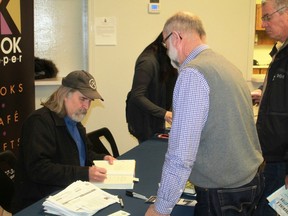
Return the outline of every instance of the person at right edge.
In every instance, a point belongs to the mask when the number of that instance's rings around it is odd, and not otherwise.
[[[256,124],[261,147],[266,165],[264,170],[265,184],[264,192],[254,216],[273,216],[278,214],[268,205],[267,197],[285,184],[287,189],[288,183],[288,112],[288,48],[287,44],[288,34],[288,0],[264,0],[262,3],[262,27],[264,27],[268,36],[281,44],[280,48],[278,43],[273,47],[272,60],[269,66],[263,85],[262,95],[259,102],[259,107],[258,116]],[[252,93],[252,99],[256,99],[256,95],[260,96],[262,91],[258,89],[258,94]]]
[[[197,203],[194,209],[194,216],[252,216],[264,188],[263,165],[263,158],[254,121],[251,96],[248,86],[240,70],[224,57],[211,49],[206,43],[206,32],[199,17],[188,12],[178,12],[166,21],[163,31],[163,43],[167,48],[169,56],[174,65],[179,66],[179,75],[173,93],[173,121],[168,142],[168,146],[162,171],[162,175],[157,194],[157,200],[148,209],[145,216],[169,216],[182,194],[188,179],[195,185]],[[193,211],[191,207],[191,216]]]
[[[178,74],[178,71],[172,66],[169,58],[166,53],[166,48],[162,46],[162,31],[155,40],[145,48],[136,61],[135,70],[131,91],[128,93],[126,103],[126,118],[128,125],[128,129],[131,134],[137,138],[139,143],[141,143],[150,138],[157,133],[165,133],[165,122],[172,123],[172,114],[171,110],[172,102],[172,97],[173,91]]]

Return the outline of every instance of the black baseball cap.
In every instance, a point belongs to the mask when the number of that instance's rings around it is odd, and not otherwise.
[[[76,70],[78,71],[73,71],[68,74],[67,76],[62,79],[62,85],[68,87],[79,90],[82,94],[91,99],[101,99],[103,102],[104,100],[97,91],[96,86],[96,82],[93,76],[89,73],[83,70]]]

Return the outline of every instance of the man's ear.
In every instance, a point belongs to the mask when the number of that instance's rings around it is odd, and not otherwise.
[[[174,35],[170,36],[174,38],[171,38],[171,41],[173,45],[176,49],[178,52],[180,47],[181,48],[182,47],[178,45],[180,45],[182,41],[182,37],[178,32],[174,31],[173,30],[173,34]]]

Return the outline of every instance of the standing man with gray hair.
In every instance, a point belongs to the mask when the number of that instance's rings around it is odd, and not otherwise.
[[[271,53],[273,57],[268,69],[263,86],[262,95],[260,102],[259,111],[256,125],[261,146],[266,165],[264,170],[265,184],[264,192],[255,215],[260,216],[273,216],[278,214],[268,205],[267,197],[285,184],[288,188],[288,103],[288,45],[288,0],[264,0],[262,3],[262,27],[264,27],[268,36],[278,42],[273,48]]]
[[[97,154],[91,150],[91,144],[86,135],[86,131],[81,122],[90,107],[92,100],[97,99],[103,100],[96,88],[96,82],[92,75],[82,70],[70,72],[63,80],[62,78],[62,85],[50,96],[46,102],[42,102],[43,107],[33,112],[24,123],[20,141],[18,161],[16,171],[16,192],[13,204],[13,213],[47,196],[56,191],[63,189],[73,182],[78,180],[96,182],[102,182],[107,177],[105,168],[93,166],[93,160],[99,160],[103,159],[113,163],[114,158],[109,155]]]
[[[246,215],[251,215],[263,190],[263,180],[262,167],[263,159],[254,121],[250,91],[240,71],[224,57],[211,50],[205,43],[206,34],[201,21],[197,16],[186,12],[178,12],[166,21],[163,32],[163,44],[168,50],[168,54],[174,66],[179,68],[179,76],[175,86],[173,97],[173,122],[169,138],[168,148],[163,167],[161,181],[155,205],[151,205],[147,211],[145,216],[165,215],[169,216],[183,191],[188,178],[195,186],[197,203],[195,210],[195,216]]]

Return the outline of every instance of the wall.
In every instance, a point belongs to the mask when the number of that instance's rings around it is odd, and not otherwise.
[[[52,59],[58,68],[59,72],[58,76],[62,77],[72,70],[85,68],[87,64],[87,59],[86,36],[87,27],[85,23],[87,18],[86,7],[86,0],[38,0],[34,2],[34,13],[35,21],[34,26],[35,48],[35,56],[42,58]]]
[[[96,78],[98,90],[104,98],[105,102],[94,101],[90,110],[84,122],[88,132],[103,126],[109,127],[114,135],[121,154],[135,146],[137,142],[128,132],[125,117],[125,102],[127,93],[131,88],[135,60],[140,53],[161,31],[166,19],[178,10],[187,10],[198,14],[202,19],[208,35],[208,44],[215,50],[224,55],[239,67],[248,81],[250,86],[255,87],[249,81],[251,77],[253,53],[254,27],[255,17],[255,1],[243,0],[237,5],[234,1],[224,0],[215,1],[205,0],[200,1],[192,0],[169,0],[161,1],[161,14],[147,14],[147,6],[149,1],[129,0],[107,0],[103,1],[97,0],[36,0],[35,5],[35,55],[51,59],[55,62],[60,71],[59,76],[64,76],[72,70],[82,68],[89,68],[88,71]],[[94,46],[94,17],[116,17],[117,23],[117,46]],[[40,100],[49,96],[58,86],[51,85],[49,86],[36,86],[36,108],[40,107]],[[87,27],[85,21],[88,3],[89,22]]]
[[[58,77],[62,77],[71,71],[78,69],[83,69],[87,70],[88,65],[87,36],[88,38],[87,29],[87,0],[38,0],[34,2],[34,32],[35,44],[34,48],[35,52],[35,56],[52,60],[56,65],[59,71]],[[35,104],[36,108],[40,108],[40,101],[46,99],[59,85],[51,85],[47,86],[35,86]]]
[[[258,61],[260,65],[268,65],[271,61],[272,59],[270,55],[269,54],[273,46],[274,45],[259,45],[254,47],[253,58],[257,60]]]
[[[187,10],[195,13],[202,18],[208,37],[208,44],[215,50],[224,55],[239,67],[243,73],[244,77],[249,80],[251,76],[252,67],[255,12],[255,1],[243,0],[238,5],[233,1],[223,0],[215,1],[205,0],[201,1],[191,0],[170,0],[160,1],[161,7],[161,14],[147,14],[147,6],[149,1],[129,0],[120,0],[122,1],[108,0],[103,1],[97,0],[89,0],[89,70],[95,77],[97,81],[99,91],[105,99],[103,103],[96,102],[85,123],[88,129],[104,126],[108,126],[111,130],[120,146],[120,152],[122,153],[137,145],[137,141],[133,137],[129,135],[125,118],[125,101],[127,93],[130,90],[134,71],[134,64],[137,57],[140,53],[148,44],[154,40],[161,30],[166,19],[178,10]],[[113,46],[96,46],[94,43],[94,25],[95,17],[116,17],[117,23],[117,45]]]

